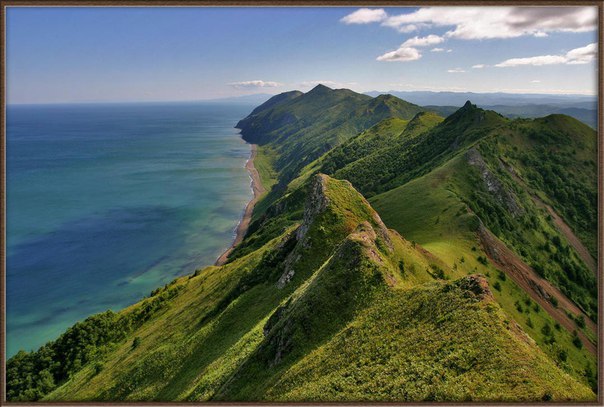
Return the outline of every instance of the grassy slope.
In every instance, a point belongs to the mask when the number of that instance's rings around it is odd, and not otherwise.
[[[419,117],[421,126],[417,126],[417,130],[410,126],[412,134],[416,132],[420,134],[413,137],[408,137],[390,147],[352,163],[338,170],[334,174],[335,178],[347,179],[353,183],[362,193],[369,197],[386,191],[424,174],[448,160],[462,148],[495,131],[499,128],[507,125],[507,120],[493,112],[483,111],[468,102],[458,111],[441,122],[433,113]]]
[[[555,374],[551,369],[551,363],[495,304],[487,300],[479,300],[470,292],[460,288],[459,281],[452,283],[433,283],[407,290],[390,290],[384,293],[327,343],[315,350],[286,372],[267,393],[274,400],[353,401],[369,400],[380,401],[409,401],[426,400],[435,401],[508,400],[512,401],[575,398],[578,390],[587,401],[593,398],[585,387],[577,387],[568,376]]]
[[[421,162],[419,171],[390,179],[391,185],[405,185],[371,199],[385,220],[413,243],[385,229],[374,210],[345,182],[321,176],[325,201],[317,193],[317,183],[300,181],[289,189],[277,188],[276,175],[285,150],[277,151],[270,142],[258,148],[257,164],[263,183],[275,186],[258,206],[247,238],[233,253],[232,262],[220,268],[211,267],[172,284],[175,293],[123,338],[104,345],[69,381],[46,397],[50,400],[111,399],[152,400],[321,399],[325,397],[366,400],[388,398],[377,389],[386,386],[391,397],[399,400],[466,399],[472,394],[479,399],[594,399],[594,394],[572,377],[587,384],[585,369],[594,371],[594,357],[572,346],[570,334],[563,329],[544,335],[543,328],[555,326],[551,318],[533,304],[519,287],[477,259],[476,217],[468,213],[469,168],[455,152],[492,133],[493,128],[508,122],[490,113],[467,118],[462,111],[460,120],[436,126],[422,143],[421,131],[413,135],[415,156],[402,160],[413,168],[427,145],[439,148],[432,162]],[[478,301],[457,285],[443,285],[442,279],[456,279],[475,272],[485,272],[490,283],[501,288],[493,292],[503,311],[493,301]],[[367,114],[390,113],[388,103],[408,107],[388,98],[372,102]],[[536,214],[542,238],[556,235],[544,214]],[[329,134],[338,143],[349,137],[352,127],[344,126]],[[539,348],[526,339],[506,315],[513,317],[537,342]],[[414,306],[426,309],[439,305],[433,315],[417,315]],[[370,370],[376,375],[372,386],[359,386]],[[285,104],[303,99],[298,93],[285,97]],[[468,322],[479,339],[464,336]],[[482,352],[468,359],[454,355],[473,354],[476,343]],[[120,313],[134,313],[144,307],[143,302]],[[416,376],[413,382],[396,379],[411,372]],[[393,120],[385,127],[402,128],[404,122]],[[491,144],[481,150],[489,164]],[[318,135],[327,129],[320,124],[310,129]],[[337,97],[357,98],[353,92],[343,91]],[[415,328],[399,323],[402,314]],[[451,358],[433,357],[439,349]],[[324,202],[322,211],[307,210]],[[298,226],[306,224],[309,228],[301,235]],[[397,131],[389,131],[388,137],[395,140]],[[376,131],[371,143],[381,142]],[[259,111],[274,111],[275,104]],[[360,125],[370,127],[366,119]],[[367,187],[369,193],[380,192]],[[459,313],[449,307],[455,304]]]
[[[514,124],[514,133],[510,134],[505,141],[498,146],[501,155],[532,188],[540,196],[560,213],[590,250],[592,255],[596,258],[597,232],[597,179],[595,175],[597,170],[597,131],[570,117],[561,115],[551,115],[543,118],[532,120],[517,120]]]
[[[164,309],[86,365],[44,400],[203,400],[324,399],[380,399],[417,400],[442,398],[467,399],[471,393],[478,399],[506,399],[517,395],[525,399],[594,399],[591,392],[555,366],[531,341],[509,323],[497,305],[488,299],[488,288],[479,289],[466,282],[443,285],[435,272],[443,269],[441,277],[452,276],[454,272],[429,253],[387,230],[367,201],[344,181],[318,176],[305,188],[307,198],[301,227],[294,232],[293,227],[258,250],[221,267],[211,267],[173,283],[181,288]],[[370,373],[373,378],[368,386],[353,385]],[[400,380],[414,372],[414,381]],[[426,312],[437,304],[437,313]],[[284,274],[291,278],[281,285]],[[391,388],[390,396],[381,392]]]
[[[243,138],[253,143],[271,146],[275,155],[275,167],[279,172],[280,179],[285,183],[297,176],[302,168],[329,150],[386,118],[396,117],[408,120],[424,109],[389,95],[384,95],[374,98],[344,89],[332,90],[320,84],[307,93],[273,105],[241,120],[236,126],[242,130]]]
[[[551,336],[547,336],[541,331],[545,325],[556,326],[555,322],[545,311],[538,311],[538,306],[532,302],[525,292],[509,279],[503,280],[492,265],[486,265],[478,261],[478,256],[484,256],[475,231],[478,223],[476,216],[469,211],[466,197],[480,185],[482,181],[472,178],[472,171],[462,154],[428,174],[390,191],[372,198],[371,202],[388,226],[394,228],[409,239],[417,242],[435,254],[454,270],[457,277],[470,273],[481,272],[486,274],[491,284],[499,283],[502,291],[494,290],[497,301],[508,314],[534,339],[543,350],[574,376],[587,383],[594,378],[585,376],[586,369],[595,372],[596,358],[584,349],[578,349],[572,343],[572,334],[562,328],[555,331],[556,343],[549,343]],[[556,235],[556,230],[549,225],[544,214],[535,208],[528,197],[524,196],[523,204],[538,220],[538,224],[533,233],[523,233],[534,247],[527,247],[527,251],[538,251],[537,246],[543,243],[542,231],[552,236]],[[567,355],[566,361],[562,361],[560,355],[564,351]]]

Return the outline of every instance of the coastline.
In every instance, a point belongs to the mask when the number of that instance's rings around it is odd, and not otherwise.
[[[251,187],[253,192],[253,196],[246,206],[242,217],[236,229],[236,236],[229,248],[220,256],[218,258],[214,264],[216,266],[221,266],[225,264],[228,259],[228,257],[233,250],[243,239],[246,233],[250,223],[254,207],[261,195],[265,193],[265,189],[262,185],[259,174],[254,165],[254,161],[257,151],[257,144],[251,144],[251,153],[249,158],[246,163],[245,167],[251,179]]]

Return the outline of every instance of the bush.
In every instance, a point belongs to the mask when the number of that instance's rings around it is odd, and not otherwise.
[[[558,354],[559,359],[563,362],[566,362],[568,357],[568,355],[566,351],[564,350],[560,350],[560,352]]]
[[[578,336],[576,329],[574,332],[573,330],[573,337],[572,342],[575,347],[579,349],[581,349],[583,346],[582,342]]]

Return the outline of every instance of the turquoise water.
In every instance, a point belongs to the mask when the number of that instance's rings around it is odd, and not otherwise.
[[[118,310],[142,298],[155,288],[203,266],[210,265],[230,244],[246,203],[251,199],[250,179],[244,167],[251,150],[232,126],[251,111],[252,105],[184,104],[164,104],[63,105],[59,106],[9,106],[7,110],[7,227],[6,254],[7,353],[9,357],[20,349],[31,350],[55,338],[69,326],[91,314],[109,309]]]

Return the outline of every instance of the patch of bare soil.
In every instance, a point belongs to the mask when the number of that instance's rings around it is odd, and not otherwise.
[[[570,312],[575,315],[583,315],[588,328],[597,334],[597,326],[576,304],[565,296],[562,292],[540,276],[529,266],[525,263],[502,242],[483,226],[481,225],[478,234],[486,254],[494,265],[505,273],[529,294],[532,299],[536,302],[561,325],[570,331],[576,330],[583,344],[594,356],[597,350],[596,345],[590,341],[588,337],[576,327],[575,322],[567,315],[566,311]],[[557,299],[558,307],[552,305],[552,298]]]

